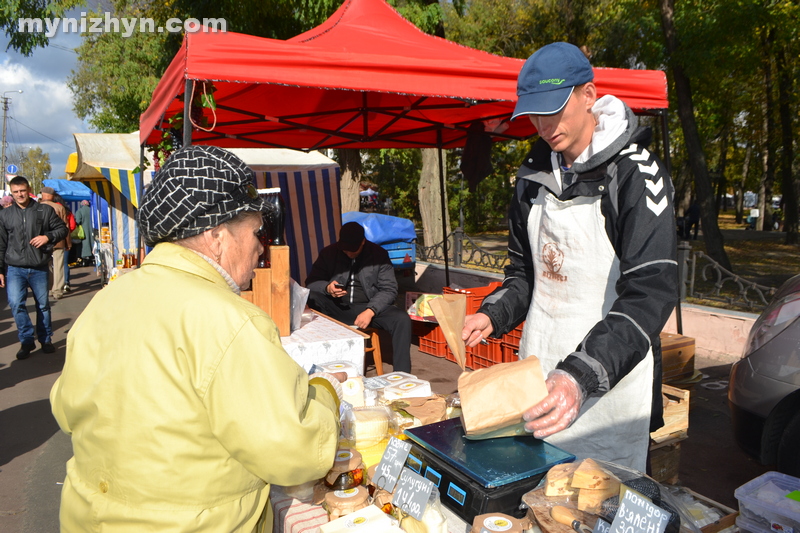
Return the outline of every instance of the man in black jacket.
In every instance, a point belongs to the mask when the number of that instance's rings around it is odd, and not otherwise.
[[[390,331],[393,345],[393,370],[411,372],[410,348],[411,334],[411,321],[406,313],[393,305],[398,293],[398,287],[389,255],[384,249],[365,238],[363,227],[356,222],[349,222],[342,226],[338,242],[328,246],[321,251],[306,281],[306,286],[310,291],[308,304],[311,308],[347,324],[352,324],[361,329],[371,326]]]
[[[35,348],[33,327],[26,306],[27,291],[29,286],[36,302],[37,320],[35,335],[45,353],[53,353],[55,349],[52,343],[52,330],[48,290],[49,264],[53,249],[53,244],[64,239],[68,233],[67,227],[51,207],[33,201],[30,196],[30,187],[26,178],[17,175],[9,183],[14,202],[9,208],[0,211],[0,287],[6,287],[9,305],[16,322],[21,347],[16,355],[17,359],[26,359]]]
[[[526,430],[582,458],[593,457],[645,471],[650,432],[662,426],[660,333],[678,299],[675,223],[672,182],[659,158],[647,149],[650,134],[624,102],[611,95],[598,96],[592,66],[579,48],[567,43],[552,43],[538,50],[525,62],[518,79],[518,101],[512,118],[528,117],[541,136],[520,167],[509,211],[509,264],[502,286],[484,299],[478,313],[466,317],[462,338],[473,347],[482,337],[499,337],[525,320],[519,351],[519,357],[537,356],[547,377],[548,397],[523,412]]]

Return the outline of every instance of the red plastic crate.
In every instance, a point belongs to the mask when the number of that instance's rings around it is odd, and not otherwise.
[[[467,294],[466,314],[474,314],[479,309],[483,299],[496,289],[501,286],[502,282],[491,282],[488,286],[460,289],[453,289],[449,287],[443,287],[442,294]]]
[[[467,350],[469,367],[475,369],[488,367],[498,363],[502,362],[502,342],[498,339],[487,339],[488,345],[479,344],[474,347],[467,347]]]
[[[420,336],[419,341],[419,351],[426,354],[433,355],[437,357],[446,357],[450,360],[455,361],[455,359],[446,343],[447,342],[436,342]]]
[[[519,360],[518,353],[518,346],[512,345],[507,343],[503,343],[502,348],[502,362],[506,363],[509,362],[514,362]]]
[[[522,334],[522,330],[524,325],[524,320],[521,324],[514,329],[503,336],[502,339],[504,343],[510,345],[514,346],[519,347]]]
[[[432,328],[428,328],[427,332],[419,336],[420,340],[425,339],[432,342],[439,343],[445,343],[446,340],[443,334],[442,328],[437,324]]]

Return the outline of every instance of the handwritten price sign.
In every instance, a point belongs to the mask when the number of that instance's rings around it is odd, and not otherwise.
[[[655,533],[664,533],[669,520],[669,514],[652,503],[646,498],[632,490],[628,489],[624,494],[618,511],[611,525],[611,533],[636,533],[640,532]]]
[[[392,504],[404,511],[416,519],[421,521],[433,488],[433,483],[405,467],[401,473],[399,480],[393,495]]]
[[[411,443],[392,437],[389,442],[386,449],[376,470],[375,477],[375,485],[389,492],[393,492],[405,463],[411,448]]]

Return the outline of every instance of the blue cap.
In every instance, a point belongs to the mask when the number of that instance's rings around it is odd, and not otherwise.
[[[582,51],[574,45],[563,42],[555,42],[538,49],[524,64],[519,74],[517,88],[518,100],[512,116],[512,120],[521,115],[535,114],[546,115],[556,114],[561,111],[569,99],[575,86],[593,81],[594,77],[592,66]]]

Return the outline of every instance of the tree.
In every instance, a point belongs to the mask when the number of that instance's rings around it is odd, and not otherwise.
[[[675,25],[675,17],[674,0],[660,0],[661,15],[667,51],[672,58],[671,67],[678,103],[678,111],[688,152],[688,159],[694,176],[698,199],[701,206],[701,216],[704,238],[708,255],[727,269],[731,271],[731,265],[724,248],[723,238],[717,223],[714,194],[709,178],[705,155],[698,133],[694,113],[691,84],[682,64],[679,59],[680,52]]]
[[[61,18],[68,10],[82,4],[83,0],[50,0],[38,1],[16,0],[5,0],[0,7],[0,28],[4,29],[6,34],[9,38],[7,49],[14,49],[26,56],[30,56],[37,47],[44,47],[48,45],[49,39],[44,32],[20,32],[19,20],[28,18],[41,20]],[[47,30],[43,24],[43,30]]]
[[[33,193],[37,194],[41,192],[42,185],[42,181],[48,178],[52,169],[50,161],[50,157],[48,153],[43,152],[42,148],[37,146],[28,150],[21,155],[19,163],[20,173],[28,179]]]

